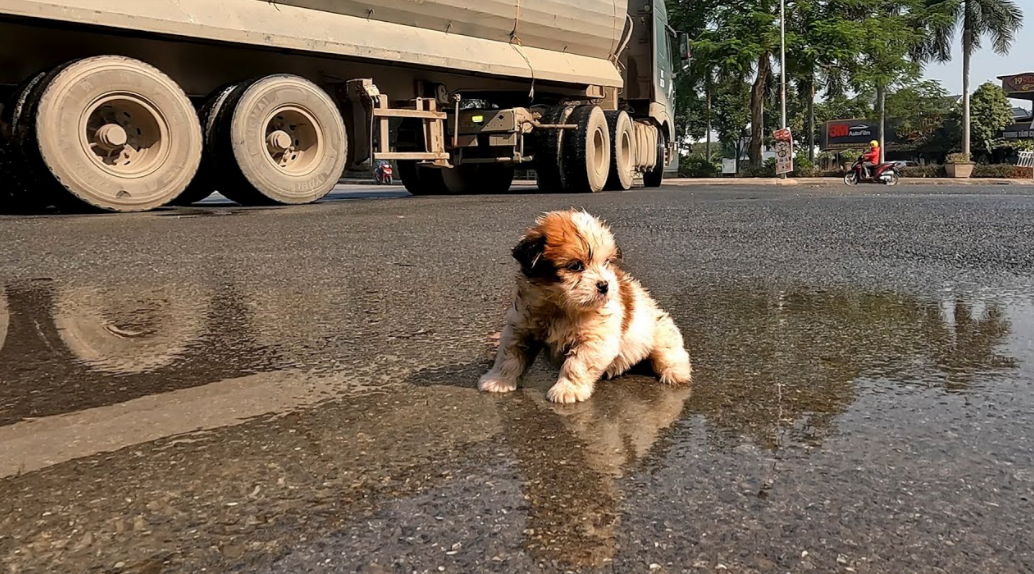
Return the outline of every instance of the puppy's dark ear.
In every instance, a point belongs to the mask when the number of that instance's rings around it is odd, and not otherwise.
[[[534,277],[538,276],[544,263],[542,259],[546,244],[546,237],[543,235],[527,235],[512,249],[512,255],[520,264],[522,272],[529,277]]]

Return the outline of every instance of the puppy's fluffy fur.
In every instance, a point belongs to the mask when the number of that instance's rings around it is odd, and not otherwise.
[[[608,226],[597,218],[583,211],[548,212],[541,216],[513,250],[513,256],[520,263],[514,304],[508,311],[494,365],[479,381],[479,390],[499,393],[512,391],[539,351],[545,346],[562,364],[558,380],[547,394],[549,400],[559,403],[573,403],[586,400],[592,395],[595,383],[602,376],[615,377],[647,359],[662,383],[687,384],[691,377],[691,364],[680,333],[670,316],[661,310],[640,283],[618,268],[621,253]]]

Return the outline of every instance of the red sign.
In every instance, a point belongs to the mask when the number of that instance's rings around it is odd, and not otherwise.
[[[850,124],[846,123],[830,123],[828,126],[828,135],[832,138],[849,136],[850,132]]]
[[[1003,87],[1007,93],[1011,94],[1020,93],[1026,94],[1030,93],[1034,93],[1034,73],[1027,73],[1018,75],[1002,77]]]

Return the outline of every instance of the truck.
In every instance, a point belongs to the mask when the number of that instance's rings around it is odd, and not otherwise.
[[[156,0],[2,0],[0,12],[0,210],[11,212],[46,209],[130,212],[198,202],[216,191],[242,205],[285,205],[315,202],[332,190],[347,170],[365,169],[379,161],[393,161],[406,189],[414,195],[496,193],[510,190],[516,169],[533,169],[540,190],[577,193],[630,188],[638,175],[647,187],[657,186],[674,157],[674,78],[681,61],[688,57],[690,39],[669,26],[664,0]]]

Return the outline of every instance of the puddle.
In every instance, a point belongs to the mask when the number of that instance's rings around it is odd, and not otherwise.
[[[276,347],[259,345],[250,333],[248,312],[232,289],[210,290],[195,288],[178,290],[171,287],[137,287],[128,293],[115,289],[62,287],[46,281],[7,286],[6,292],[9,320],[7,339],[0,352],[0,426],[30,417],[40,417],[120,402],[152,394],[197,386],[254,373],[277,370],[286,366]]]
[[[657,295],[683,328],[695,365],[695,384],[674,390],[638,373],[601,384],[591,401],[573,406],[554,406],[543,398],[557,371],[539,361],[516,394],[490,397],[473,388],[488,363],[487,332],[472,332],[467,322],[427,324],[406,315],[416,311],[389,304],[376,289],[350,299],[347,291],[297,296],[285,292],[248,295],[243,287],[112,290],[37,284],[8,286],[0,303],[0,320],[9,319],[0,355],[0,526],[0,564],[15,571],[104,570],[121,561],[125,572],[264,571],[326,559],[344,571],[476,570],[527,571],[645,572],[652,561],[671,572],[725,565],[736,571],[839,571],[841,553],[857,571],[920,571],[920,560],[952,555],[948,570],[973,571],[961,549],[968,539],[977,557],[987,548],[1014,559],[993,540],[962,536],[997,529],[979,507],[1016,521],[1029,510],[1031,452],[1021,413],[1031,408],[1029,355],[1034,351],[1034,308],[1027,299],[946,294],[924,298],[892,293],[726,284],[718,288],[691,288]],[[917,514],[958,533],[959,551],[917,544]],[[440,315],[496,314],[497,301],[468,309],[442,298]],[[973,488],[959,498],[960,479]]]
[[[677,307],[677,321],[687,326],[684,333],[694,353],[697,384],[689,412],[707,418],[715,443],[735,446],[745,440],[775,449],[778,436],[794,444],[818,446],[825,436],[836,431],[835,420],[859,397],[858,383],[870,378],[890,381],[903,390],[908,387],[939,388],[946,392],[965,392],[1014,371],[1019,362],[1004,351],[1012,326],[1003,302],[970,301],[948,295],[940,299],[923,299],[889,293],[870,293],[850,291],[764,290],[742,288],[683,292],[678,299],[691,303]]]

